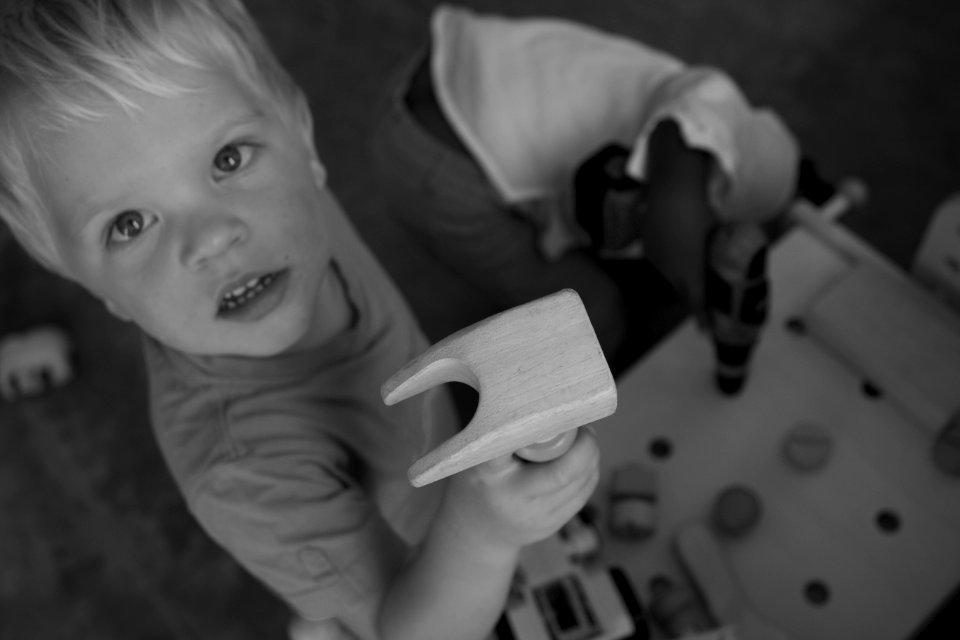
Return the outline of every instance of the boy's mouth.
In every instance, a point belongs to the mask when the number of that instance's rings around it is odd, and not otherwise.
[[[285,270],[253,276],[232,285],[220,296],[218,304],[217,317],[222,319],[237,320],[255,320],[265,315],[279,303],[283,293],[283,285],[289,272]]]

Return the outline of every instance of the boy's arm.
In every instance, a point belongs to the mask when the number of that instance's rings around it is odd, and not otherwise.
[[[685,299],[701,326],[706,326],[706,316],[704,287],[706,264],[706,243],[709,230],[714,223],[714,214],[708,198],[707,187],[713,160],[707,152],[687,147],[678,125],[674,120],[666,119],[657,124],[649,139],[647,157],[648,208],[641,221],[641,234],[645,255]]]
[[[379,602],[340,619],[358,637],[385,640],[481,640],[488,637],[501,614],[521,548],[553,534],[582,508],[596,487],[598,454],[590,429],[581,429],[576,443],[565,455],[548,463],[530,464],[508,457],[483,464],[449,478],[443,504],[425,540],[415,557],[398,573]]]

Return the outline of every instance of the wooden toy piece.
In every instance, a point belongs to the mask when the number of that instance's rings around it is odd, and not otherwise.
[[[73,379],[73,368],[70,361],[71,342],[60,329],[50,326],[40,326],[23,333],[9,335],[0,340],[0,396],[7,400],[38,395],[51,387],[63,386]]]
[[[869,192],[867,186],[860,180],[853,178],[848,178],[839,182],[832,196],[820,205],[815,205],[803,198],[798,199],[791,205],[791,209],[788,213],[791,217],[805,219],[811,215],[825,221],[833,221],[853,209],[864,206],[869,198]]]
[[[743,536],[756,526],[762,516],[762,504],[757,493],[748,487],[740,485],[731,485],[720,492],[715,500],[711,515],[714,528],[719,532],[731,538]]]
[[[502,455],[511,454],[531,444],[546,441],[613,413],[618,402],[615,383],[579,295],[569,288],[550,295],[487,318],[438,342],[386,381],[380,390],[385,403],[391,405],[445,382],[462,382],[478,390],[479,398],[474,417],[464,429],[413,464],[407,473],[413,486],[422,486]]]
[[[960,318],[926,291],[901,277],[893,277],[869,264],[859,264],[849,270],[816,299],[805,314],[805,321],[811,335],[829,348],[859,374],[880,388],[883,393],[918,423],[932,432],[938,432],[957,408],[960,373]]]
[[[858,181],[847,181],[841,184],[836,195],[822,207],[818,208],[802,201],[794,204],[788,212],[790,219],[832,249],[841,257],[852,264],[860,263],[872,266],[895,278],[907,280],[906,273],[860,238],[836,222],[836,218],[854,207],[861,206],[867,197],[866,187]]]
[[[717,627],[696,592],[688,584],[674,582],[662,575],[651,581],[649,603],[649,609],[651,618],[667,638],[683,638],[702,633]]]
[[[602,548],[602,543],[600,535],[591,517],[586,512],[582,511],[565,524],[558,533],[564,549],[571,562],[585,564],[598,558]]]
[[[797,471],[808,472],[820,469],[827,463],[831,454],[833,444],[832,439],[826,429],[818,424],[807,422],[801,422],[790,429],[786,434],[783,441],[781,452],[785,461]]]
[[[934,462],[941,471],[951,476],[960,477],[960,407],[951,418],[937,436],[934,442],[933,453]]]
[[[735,577],[732,573],[715,538],[702,523],[695,522],[683,525],[677,530],[674,540],[674,549],[684,569],[691,577],[712,615],[721,625],[735,627],[741,640],[786,640],[786,635],[763,619],[752,609]]]
[[[654,533],[656,521],[656,477],[653,471],[638,463],[627,463],[613,470],[610,492],[610,506],[608,520],[608,527],[612,535],[627,540],[641,540],[647,538]]]
[[[531,462],[544,462],[555,459],[567,451],[573,443],[576,438],[576,430],[570,430],[561,433],[551,438],[529,444],[516,452],[516,455],[525,460]]]
[[[939,206],[928,224],[922,241],[914,256],[911,271],[920,282],[960,313],[960,193],[955,193]]]

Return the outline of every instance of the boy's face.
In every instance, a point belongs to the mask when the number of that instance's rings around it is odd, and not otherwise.
[[[342,284],[331,266],[331,250],[324,213],[337,205],[323,185],[324,177],[304,133],[284,124],[267,104],[253,96],[229,76],[171,66],[163,71],[199,90],[170,98],[133,94],[140,110],[130,115],[115,107],[105,118],[79,124],[65,133],[45,134],[41,141],[43,157],[38,160],[39,187],[50,210],[66,273],[103,299],[116,315],[134,321],[155,338],[175,348],[197,354],[268,355],[324,340],[349,307]]]

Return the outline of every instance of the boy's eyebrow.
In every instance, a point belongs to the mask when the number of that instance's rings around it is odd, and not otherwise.
[[[82,240],[94,233],[90,230],[104,216],[113,216],[129,207],[121,207],[119,203],[129,198],[129,193],[122,192],[116,196],[104,201],[85,202],[80,204],[80,210],[74,219],[75,223],[69,225],[71,236]],[[232,131],[238,128],[261,121],[267,117],[264,111],[258,108],[250,108],[244,110],[214,129],[214,133],[209,136],[209,141],[224,139]]]

